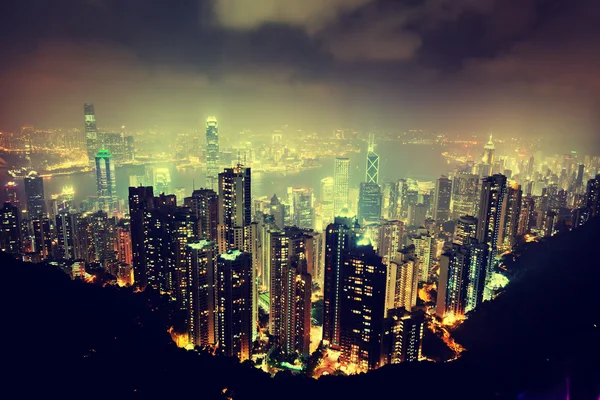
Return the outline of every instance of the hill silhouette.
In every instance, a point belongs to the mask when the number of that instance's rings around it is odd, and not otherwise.
[[[318,380],[282,372],[273,379],[259,370],[230,358],[189,352],[176,347],[167,332],[170,323],[168,307],[150,293],[133,294],[130,289],[93,285],[71,280],[59,270],[44,266],[19,263],[0,253],[2,326],[3,398],[99,398],[137,399],[142,398],[249,399],[266,398],[303,399],[352,399],[379,398],[432,399],[512,399],[565,398],[567,385],[571,390],[571,399],[598,399],[600,379],[600,313],[598,244],[600,236],[600,221],[596,219],[579,229],[524,247],[514,267],[517,272],[505,292],[492,302],[484,303],[454,334],[468,350],[459,360],[449,363],[423,363],[395,365],[357,376],[325,376]]]

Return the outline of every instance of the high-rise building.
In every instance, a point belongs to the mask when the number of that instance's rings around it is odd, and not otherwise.
[[[522,194],[521,186],[514,182],[507,183],[507,188],[504,200],[502,206],[502,211],[499,235],[499,246],[505,250],[511,250],[518,233],[519,221],[521,216]]]
[[[411,313],[402,308],[397,308],[389,311],[384,323],[385,325],[382,343],[382,364],[396,364],[404,362],[415,362],[420,360],[422,356],[422,341],[425,325],[425,319],[423,311],[418,311]]]
[[[284,229],[285,225],[284,221],[285,217],[285,210],[284,206],[276,195],[274,194],[270,202],[270,215],[272,215],[275,226],[279,229]]]
[[[334,181],[333,177],[326,177],[321,180],[320,185],[320,202],[323,225],[333,222],[334,216]]]
[[[415,205],[411,204],[408,209],[408,216],[409,226],[414,227],[422,227],[425,225],[425,221],[427,216],[427,208],[424,204],[420,203]]]
[[[132,254],[135,282],[144,288],[148,285],[146,270],[146,236],[148,232],[147,227],[146,218],[154,207],[154,202],[153,187],[129,187],[129,194],[130,225],[132,242]]]
[[[162,193],[167,194],[172,194],[171,183],[171,177],[169,168],[165,167],[156,167],[153,174],[154,178],[153,187],[157,195]]]
[[[372,182],[369,183],[363,182],[360,186],[358,206],[358,220],[361,225],[376,223],[380,220],[381,216],[382,195],[380,186],[376,183]]]
[[[410,312],[416,305],[418,288],[419,268],[419,260],[415,253],[415,247],[412,245],[408,247],[398,251],[396,256],[388,265],[387,272],[386,295],[386,311],[402,307]]]
[[[440,276],[438,286],[438,296],[436,310],[436,314],[441,317],[452,315],[456,317],[461,317],[479,305],[483,300],[486,277],[486,255],[487,249],[485,244],[479,244],[476,240],[466,245],[455,245],[440,258]]]
[[[410,237],[411,242],[415,247],[415,253],[419,260],[419,282],[428,282],[435,253],[435,241],[433,236],[429,233],[420,233]]]
[[[218,214],[218,247],[219,253],[223,253],[230,249],[236,249],[249,250],[250,240],[251,216],[251,172],[250,168],[244,168],[239,165],[233,168],[226,168],[223,172],[218,175],[219,179]]]
[[[590,216],[594,217],[600,214],[599,204],[600,190],[600,174],[593,179],[590,179],[587,184],[586,197],[586,206],[590,211]]]
[[[355,218],[351,217],[346,213],[342,216],[336,217],[335,221],[327,227],[325,245],[324,295],[323,318],[323,341],[327,343],[331,348],[340,349],[340,307],[342,284],[342,271],[346,253],[354,247],[356,243],[359,227]]]
[[[492,140],[492,136],[491,134],[489,140],[484,147],[484,152],[482,160],[483,163],[489,165],[489,166],[493,166],[495,161],[495,146]],[[492,173],[491,169],[490,171],[489,170],[490,174]]]
[[[469,215],[475,215],[478,198],[479,176],[461,172],[456,175],[453,180],[452,189],[451,207],[452,211],[452,219],[456,220],[462,216]]]
[[[84,236],[85,232],[78,228],[78,224],[77,220],[78,218],[77,214],[74,214],[66,212],[61,212],[56,217],[56,226],[58,250],[59,259],[72,260],[76,259],[79,254],[76,254],[76,241],[77,243],[76,235]]]
[[[133,254],[131,236],[131,231],[129,223],[125,224],[122,220],[117,227],[117,259],[120,264],[125,264],[132,265],[133,261]]]
[[[283,230],[272,230],[268,233],[270,269],[269,287],[270,291],[269,322],[269,333],[278,338],[282,330],[282,311],[284,270],[288,264],[289,260],[289,239]]]
[[[13,203],[6,202],[0,210],[0,249],[7,253],[17,257],[22,253],[22,244],[21,223],[20,212],[17,206],[12,204]]]
[[[97,192],[99,197],[105,197],[111,199],[111,200],[117,197],[116,186],[116,181],[114,161],[113,160],[112,155],[108,150],[102,149],[98,151],[98,152],[95,158],[96,166],[96,174]]]
[[[20,208],[20,203],[18,193],[18,187],[17,183],[13,181],[8,181],[4,186],[4,190],[5,194],[6,202],[11,204]]]
[[[376,253],[368,240],[362,239],[347,254],[343,261],[340,323],[340,340],[341,348],[340,363],[345,366],[362,371],[377,369],[381,364],[381,344],[385,306],[386,280],[386,268],[381,259]]]
[[[24,179],[24,187],[27,200],[27,204],[28,218],[32,219],[42,217],[45,213],[45,202],[43,180],[36,171],[31,171]]]
[[[447,222],[450,218],[450,206],[452,190],[452,181],[445,176],[441,176],[436,182],[433,206],[433,219],[437,222]]]
[[[381,222],[379,229],[377,252],[382,258],[384,263],[388,266],[391,261],[395,259],[397,251],[403,247],[405,232],[404,222],[397,220],[386,221]]]
[[[506,193],[506,177],[499,174],[494,175],[483,179],[479,207],[477,235],[477,240],[482,244],[487,246],[487,273],[490,277],[494,264],[498,246],[502,213],[503,203]]]
[[[518,229],[517,231],[518,235],[524,235],[529,233],[532,225],[535,221],[535,202],[533,198],[528,196],[528,197],[522,199],[522,203]]]
[[[337,217],[343,209],[349,206],[349,158],[336,158],[334,166],[334,191],[333,193],[334,197],[333,202],[334,216]]]
[[[249,359],[251,354],[252,334],[252,328],[256,321],[252,321],[252,286],[251,255],[236,249],[229,250],[218,256],[216,274],[216,308],[217,346],[228,356],[237,357],[241,362]]]
[[[293,188],[293,207],[294,211],[293,215],[294,225],[303,229],[313,229],[314,225],[314,209],[313,202],[314,198],[312,189],[308,188]]]
[[[455,227],[453,238],[453,243],[461,245],[467,244],[476,239],[478,220],[474,217],[469,215],[465,215],[460,217],[456,222]]]
[[[99,141],[94,109],[94,105],[86,103],[84,106],[84,118],[85,128],[86,142],[88,157],[92,161],[99,149]]]
[[[216,299],[215,294],[216,277],[215,273],[216,261],[216,243],[205,240],[187,244],[187,263],[186,267],[188,288],[186,293],[188,298],[187,303],[187,318],[190,342],[197,346],[211,346],[216,343],[215,326]]]
[[[50,220],[46,217],[39,217],[31,221],[33,234],[33,251],[39,255],[42,261],[52,256],[53,240],[53,232]]]
[[[216,242],[218,235],[218,196],[212,189],[200,189],[198,190],[194,190],[191,197],[185,198],[184,205],[192,210],[198,221],[198,230],[200,238]]]
[[[281,321],[281,331],[278,336],[284,353],[289,354],[297,354],[303,357],[308,357],[310,349],[311,305],[311,297],[312,279],[307,269],[307,261],[303,250],[300,254],[290,255],[289,262],[284,265],[282,269],[282,282]],[[293,247],[291,241],[289,247]]]
[[[215,117],[212,116],[207,118],[206,125],[206,184],[207,188],[217,191],[219,168],[219,144],[218,123]]]
[[[379,155],[375,151],[375,143],[374,134],[369,134],[368,149],[367,153],[366,166],[366,174],[365,183],[372,183],[378,185],[379,179]]]

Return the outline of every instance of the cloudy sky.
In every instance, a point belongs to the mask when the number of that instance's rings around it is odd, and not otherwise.
[[[594,0],[136,0],[22,0],[3,3],[0,19],[0,96],[0,129],[12,129],[26,123],[41,126],[81,126],[82,102],[95,102],[99,125],[128,125],[142,128],[156,125],[188,127],[198,126],[206,115],[218,115],[222,127],[268,129],[287,123],[326,129],[337,127],[400,129],[420,128],[460,133],[493,131],[500,135],[526,135],[574,139],[583,145],[596,145],[600,130],[600,3]]]

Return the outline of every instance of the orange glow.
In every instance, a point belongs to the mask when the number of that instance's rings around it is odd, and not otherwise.
[[[188,346],[189,342],[188,334],[187,333],[181,334],[174,331],[174,327],[171,326],[167,331],[170,335],[172,339],[176,344],[179,348],[185,348]]]
[[[88,275],[90,276],[86,276],[85,281],[88,283],[94,283],[96,279],[96,276],[94,275]]]
[[[452,361],[460,357],[461,353],[466,349],[455,341],[452,337],[450,331],[448,327],[455,328],[459,325],[464,321],[464,317],[456,317],[450,314],[445,316],[443,321],[440,323],[438,320],[434,319],[428,324],[428,328],[433,332],[440,336],[444,342],[454,353],[454,357],[448,361]]]

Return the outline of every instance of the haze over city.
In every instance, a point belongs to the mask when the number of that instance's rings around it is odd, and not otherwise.
[[[600,299],[593,285],[599,278],[597,241],[600,236],[600,55],[600,3],[590,0],[159,0],[23,0],[4,5],[0,17],[0,248],[0,310],[13,336],[0,344],[8,370],[5,397],[254,399],[258,398],[321,399],[409,398],[414,399],[600,399]]]

